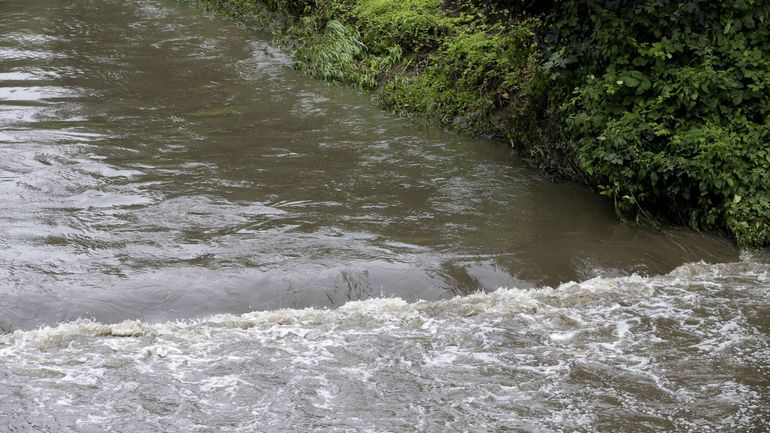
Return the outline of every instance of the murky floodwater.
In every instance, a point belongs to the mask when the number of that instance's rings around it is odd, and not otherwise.
[[[658,233],[618,223],[610,206],[579,186],[550,183],[516,161],[507,147],[416,126],[380,111],[365,97],[347,89],[324,86],[291,71],[290,59],[259,36],[169,0],[0,0],[0,328],[8,334],[0,337],[0,430],[16,431],[661,431],[766,431],[769,409],[770,268],[767,258],[743,258],[727,241],[681,230]],[[730,265],[686,264],[702,260]],[[586,282],[546,289],[570,280]]]

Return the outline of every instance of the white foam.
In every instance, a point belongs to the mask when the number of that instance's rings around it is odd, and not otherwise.
[[[78,417],[80,430],[132,425],[120,412],[124,401],[140,408],[134,419],[159,424],[168,409],[178,421],[204,415],[209,420],[229,420],[235,432],[288,422],[298,426],[312,418],[331,431],[349,431],[348,419],[361,431],[376,429],[399,414],[393,431],[410,431],[420,424],[425,431],[467,430],[469,425],[482,430],[527,429],[535,431],[594,430],[610,421],[630,428],[635,417],[684,431],[706,425],[713,429],[744,428],[766,414],[758,385],[739,384],[739,378],[770,360],[766,329],[757,329],[743,315],[745,311],[770,305],[767,285],[746,275],[760,275],[765,265],[713,265],[695,264],[661,277],[598,278],[553,289],[507,289],[438,301],[409,303],[395,297],[351,302],[336,310],[290,309],[234,315],[218,315],[199,320],[152,324],[132,320],[109,325],[84,320],[0,336],[0,389],[14,389],[14,405],[40,418],[60,411],[81,412],[87,409],[97,418]],[[734,299],[727,294],[733,279],[742,283]],[[36,403],[18,397],[35,395]],[[683,421],[681,409],[690,411]],[[704,412],[703,404],[716,409]]]

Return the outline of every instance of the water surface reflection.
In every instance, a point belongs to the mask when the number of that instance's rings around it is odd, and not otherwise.
[[[434,299],[504,286],[526,287],[605,275],[666,272],[685,261],[734,261],[737,251],[723,240],[676,229],[658,233],[619,224],[609,204],[577,185],[551,183],[517,162],[507,147],[414,125],[379,111],[366,97],[346,89],[325,86],[292,72],[289,59],[260,36],[166,0],[39,1],[3,0],[0,4],[0,204],[0,320],[5,327],[29,327],[87,316],[109,322],[130,318],[157,320],[282,307],[337,306],[351,300],[397,295],[407,300]]]

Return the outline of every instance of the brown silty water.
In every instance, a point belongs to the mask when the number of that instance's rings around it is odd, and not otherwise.
[[[550,182],[518,160],[507,146],[417,125],[383,112],[365,95],[320,83],[292,71],[290,58],[261,35],[170,0],[0,1],[0,328],[0,430],[28,431],[765,431],[768,417],[768,258],[742,255],[726,240],[677,228],[655,231],[619,223],[610,204],[578,185]]]
[[[33,2],[5,0],[3,6],[0,63],[0,113],[2,233],[1,261],[4,326],[27,327],[85,316],[108,321],[135,318],[163,320],[209,313],[310,306],[335,307],[351,300],[388,296],[429,300],[502,287],[527,287],[604,276],[665,273],[682,263],[735,261],[738,253],[728,241],[684,230],[650,231],[619,223],[610,204],[580,186],[550,182],[517,161],[507,147],[482,140],[472,140],[412,124],[382,112],[365,96],[347,89],[325,86],[292,71],[289,57],[270,46],[265,35],[255,35],[222,20],[203,17],[199,11],[166,2],[55,1]]]

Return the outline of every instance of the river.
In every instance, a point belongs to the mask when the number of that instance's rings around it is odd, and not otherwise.
[[[741,253],[725,239],[677,228],[657,231],[619,223],[609,203],[579,185],[550,182],[518,159],[507,146],[486,140],[465,138],[386,114],[367,96],[345,88],[324,85],[292,70],[290,56],[270,44],[270,38],[170,0],[0,0],[0,432],[291,431],[389,432],[492,431],[550,432],[639,431],[768,431],[770,416],[770,261],[765,253]]]

